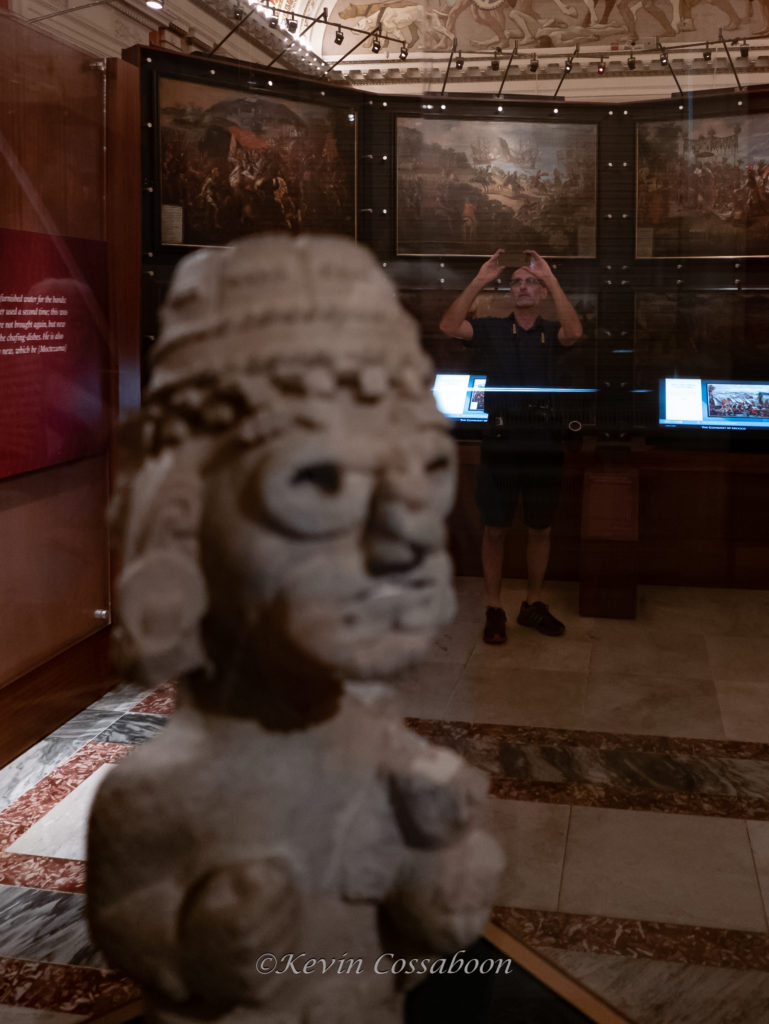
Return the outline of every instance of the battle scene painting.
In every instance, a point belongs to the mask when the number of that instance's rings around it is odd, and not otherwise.
[[[746,116],[696,118],[685,121],[650,122],[637,127],[637,201],[636,256],[640,258],[669,257],[712,257],[766,255],[769,249],[769,114],[755,114]]]
[[[397,250],[399,254],[485,256],[503,247],[509,260],[520,261],[524,249],[534,249],[547,257],[595,257],[596,228],[596,126],[588,124],[550,124],[519,122],[397,118]]]
[[[346,108],[309,103],[161,77],[159,81],[161,216],[161,245],[224,245],[240,235],[272,230],[355,235],[355,115]]]

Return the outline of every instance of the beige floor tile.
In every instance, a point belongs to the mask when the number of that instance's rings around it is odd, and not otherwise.
[[[769,743],[769,678],[758,680],[737,682],[716,680],[715,686],[721,712],[725,735],[727,739],[765,743]]]
[[[635,674],[658,673],[700,679],[712,679],[704,636],[700,633],[673,633],[660,629],[648,629],[635,622],[603,621],[594,620],[594,640],[590,668],[597,672],[611,672]]]
[[[503,664],[494,668],[479,670],[475,673],[464,672],[445,710],[449,720],[576,729],[584,728],[584,708],[586,678],[584,673],[520,668]]]
[[[597,672],[591,671],[588,675],[584,713],[587,728],[598,731],[653,735],[722,739],[724,732],[715,684],[708,680],[687,678],[677,675],[630,675],[617,672]]]
[[[769,685],[769,637],[733,637],[712,635],[707,637],[706,644],[712,672],[715,679],[733,682],[764,681]]]
[[[391,681],[398,696],[402,713],[407,717],[434,719],[444,719],[447,705],[460,677],[461,667],[458,663],[425,661],[402,673]]]
[[[747,823],[748,832],[763,900],[765,914],[769,922],[769,822],[763,821],[751,821]]]
[[[769,636],[769,590],[649,586],[639,588],[639,622],[665,629],[725,636]]]
[[[465,664],[475,644],[481,636],[482,618],[475,621],[467,619],[458,619],[438,632],[434,638],[424,657],[428,661]]]
[[[549,910],[555,911],[557,907],[570,810],[568,806],[489,798],[486,828],[497,838],[505,852],[507,861],[495,901],[497,905]]]
[[[672,814],[574,807],[571,816],[559,910],[572,913],[591,914],[765,932],[767,927],[746,826],[743,821]]]
[[[465,672],[469,674],[479,674],[487,670],[503,666],[558,671],[587,672],[590,664],[591,642],[584,640],[572,640],[566,635],[559,637],[546,637],[526,627],[519,626],[508,617],[508,640],[506,644],[497,646],[481,642],[476,644],[465,667]]]

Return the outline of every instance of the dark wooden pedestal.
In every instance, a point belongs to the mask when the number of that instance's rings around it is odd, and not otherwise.
[[[638,470],[620,467],[587,471],[584,478],[581,534],[579,611],[581,615],[596,617],[634,618],[636,614],[636,593],[638,574]]]

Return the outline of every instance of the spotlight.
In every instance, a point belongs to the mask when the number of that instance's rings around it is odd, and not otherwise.
[[[240,21],[244,16],[244,12],[242,8],[239,3],[236,3],[233,10],[233,19]]]
[[[455,65],[458,70],[462,69],[464,65],[464,60],[460,51],[455,61]]]
[[[490,64],[490,70],[494,72],[498,72],[500,68],[499,55],[500,57],[501,52],[500,48],[496,48],[495,52]]]
[[[661,65],[666,66],[668,63],[668,57],[667,52],[663,50],[660,54],[659,58]]]
[[[749,47],[746,40],[742,40],[744,41],[740,47],[740,57],[747,59],[749,55]]]
[[[706,43],[706,47],[702,54],[703,58],[706,62],[710,62],[712,58],[712,54],[708,43]]]
[[[629,70],[633,71],[636,67],[636,59],[633,53],[627,57],[627,66]]]
[[[271,29],[277,29],[279,22],[277,16],[273,15],[269,20],[268,24]]]
[[[296,32],[298,25],[296,21],[292,16],[291,19],[287,23],[287,28],[290,33]]]
[[[570,73],[572,70],[572,61],[571,57],[568,57],[565,62],[564,69],[566,73]]]
[[[538,69],[539,63],[535,53],[530,61],[529,67],[530,73],[535,73]]]
[[[341,45],[344,40],[344,34],[341,28],[337,28],[334,39],[335,45]]]
[[[403,61],[407,60],[408,54],[408,49],[405,43],[402,43],[399,54],[399,59]]]
[[[598,66],[597,71],[599,75],[604,75],[606,71],[606,66],[603,57],[601,57]]]
[[[154,10],[162,10],[164,6],[164,0],[145,0],[146,6],[147,6]]]
[[[375,33],[372,45],[372,53],[379,53],[381,49],[381,40],[379,34]]]

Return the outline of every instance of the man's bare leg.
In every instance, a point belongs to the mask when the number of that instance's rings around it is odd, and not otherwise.
[[[543,587],[549,559],[551,542],[551,528],[536,529],[529,526],[527,536],[527,562],[528,586],[526,599],[527,603],[532,604],[543,600]]]
[[[486,605],[492,607],[501,607],[501,587],[503,563],[506,539],[508,531],[507,527],[496,527],[484,526],[481,551]]]

